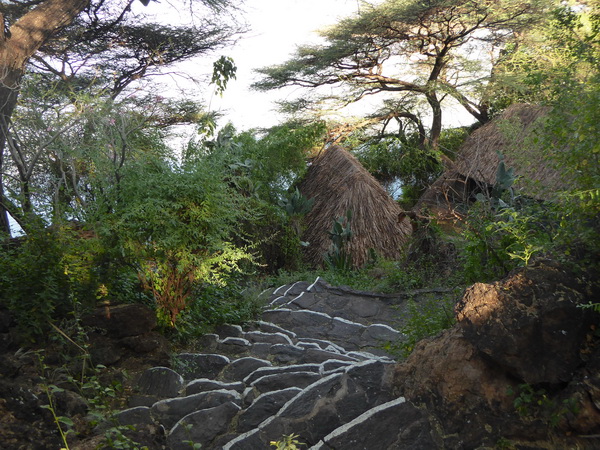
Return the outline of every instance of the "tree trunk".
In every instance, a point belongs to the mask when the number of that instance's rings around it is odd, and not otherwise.
[[[434,90],[430,90],[426,95],[427,100],[432,110],[432,120],[429,139],[429,143],[432,148],[437,149],[439,146],[439,141],[442,129],[442,109],[441,104]]]
[[[11,117],[17,103],[20,84],[27,63],[37,50],[62,28],[70,24],[79,13],[89,4],[89,0],[46,0],[24,15],[11,26],[8,33],[4,33],[4,17],[0,12],[0,79],[0,230],[10,233],[3,180],[4,163],[4,152],[7,141]]]

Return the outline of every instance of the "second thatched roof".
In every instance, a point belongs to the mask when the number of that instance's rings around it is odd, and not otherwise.
[[[353,235],[347,250],[351,253],[354,267],[361,267],[368,261],[372,250],[382,257],[396,259],[402,255],[412,228],[409,220],[403,217],[402,210],[379,183],[360,163],[355,157],[341,147],[333,146],[325,151],[314,160],[305,177],[298,187],[304,196],[315,200],[312,210],[305,216],[305,231],[302,239],[310,244],[305,252],[309,262],[317,266],[322,265],[324,256],[329,249],[332,242],[329,233],[335,220],[346,215],[349,209],[353,215],[350,224]]]
[[[548,107],[525,104],[512,104],[501,116],[472,133],[462,147],[459,156],[455,162],[454,169],[463,176],[492,185],[496,183],[496,174],[500,159],[498,153],[502,154],[507,168],[514,168],[515,173],[519,178],[516,185],[525,194],[532,197],[543,199],[547,197],[564,185],[565,180],[561,178],[560,172],[550,163],[534,140],[540,124],[548,112]]]
[[[453,164],[424,194],[417,204],[416,209],[420,209],[425,206],[432,207],[443,207],[444,200],[450,203],[467,201],[473,190],[493,186],[496,182],[496,175],[502,156],[507,169],[512,168],[518,179],[515,184],[522,194],[539,199],[548,199],[566,184],[559,171],[547,158],[541,148],[535,142],[535,137],[540,125],[549,110],[545,107],[525,104],[512,104],[502,115],[473,132],[467,139],[459,151],[458,156]]]

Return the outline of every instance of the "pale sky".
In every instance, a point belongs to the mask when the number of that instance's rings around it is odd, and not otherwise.
[[[220,127],[231,121],[239,131],[255,128],[266,128],[282,122],[284,118],[276,112],[275,101],[295,98],[309,92],[306,88],[288,88],[265,92],[250,91],[250,86],[258,77],[254,70],[262,67],[283,63],[293,55],[297,46],[319,42],[319,37],[317,31],[337,23],[340,19],[353,15],[359,10],[362,0],[245,0],[243,6],[243,19],[251,29],[242,36],[234,47],[222,50],[210,57],[205,57],[190,61],[178,66],[178,70],[192,74],[212,74],[212,63],[222,55],[232,57],[237,67],[237,78],[230,81],[222,98],[214,94],[214,86],[203,85],[189,89],[181,79],[173,80],[185,92],[195,96],[202,91],[202,99],[210,111],[217,111],[223,116],[219,123]],[[169,6],[172,0],[159,0],[158,4],[153,1],[143,12],[155,14],[157,18],[173,23],[189,20],[185,8],[174,8]],[[472,121],[460,107],[450,108],[446,105],[445,123],[452,121],[452,125],[469,125]],[[376,3],[382,0],[371,0],[370,3]],[[141,4],[136,7],[143,8]]]
[[[295,50],[297,45],[318,42],[317,30],[336,23],[340,19],[356,12],[358,5],[357,0],[247,0],[245,18],[253,29],[226,55],[233,58],[238,68],[237,79],[231,82],[221,99],[213,97],[210,101],[211,109],[220,111],[240,130],[256,127],[267,127],[280,123],[282,119],[274,110],[274,100],[301,95],[302,89],[288,89],[273,91],[269,93],[250,91],[249,85],[258,78],[252,70],[262,67],[281,63],[287,60]]]

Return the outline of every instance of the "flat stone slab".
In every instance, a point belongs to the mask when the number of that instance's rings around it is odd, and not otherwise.
[[[246,385],[250,385],[256,380],[267,375],[276,374],[282,374],[290,372],[295,372],[308,371],[318,373],[320,373],[321,369],[321,364],[300,364],[298,365],[280,366],[266,367],[262,367],[257,369],[246,377],[243,381]]]
[[[325,350],[318,348],[319,349],[311,348],[307,348],[302,356],[298,362],[303,363],[317,363],[319,364],[328,360],[335,359],[351,362],[356,362],[360,360],[352,356],[340,353]]]
[[[332,351],[340,353],[344,353],[347,351],[343,347],[328,340],[312,338],[308,337],[304,337],[301,341],[311,343],[316,343],[320,348],[325,350]]]
[[[350,366],[342,372],[329,375],[310,385],[287,402],[277,414],[264,421],[255,429],[248,432],[229,442],[224,448],[232,450],[244,450],[257,448],[266,448],[271,440],[278,440],[281,436],[293,433],[300,435],[299,440],[310,445],[314,445],[338,428],[359,416],[365,411],[390,400],[393,365],[375,361],[368,361]],[[385,448],[377,446],[373,449]]]
[[[167,436],[167,442],[169,450],[183,450],[194,448],[193,444],[200,444],[202,449],[209,448],[212,442],[219,436],[226,432],[234,416],[240,411],[240,406],[231,402],[226,402],[220,405],[194,412],[184,417],[175,424]]]
[[[241,382],[229,382],[231,383],[204,378],[191,381],[186,385],[184,391],[186,396],[208,391],[219,390],[234,390],[238,392],[243,392],[245,385]]]
[[[405,336],[402,333],[387,325],[383,324],[373,324],[368,326],[361,337],[364,342],[367,342],[369,339],[372,340],[373,344],[391,342],[397,342]]]
[[[302,390],[298,387],[290,387],[285,389],[264,393],[257,397],[248,408],[241,412],[238,417],[238,421],[237,432],[244,433],[255,428],[266,419],[276,414],[286,402],[293,398]]]
[[[268,360],[251,357],[243,357],[245,358],[240,358],[233,361],[227,366],[223,370],[221,375],[225,381],[240,381],[259,368],[264,367],[271,367],[272,363]]]
[[[350,448],[358,450],[386,449],[408,449],[421,450],[443,448],[443,441],[433,430],[429,422],[422,412],[402,397],[396,399],[373,408],[338,428],[326,436],[316,445],[312,446],[309,450],[334,450],[342,448]]]
[[[239,337],[228,337],[217,342],[216,351],[218,352],[232,356],[237,356],[245,354],[252,348],[252,344],[247,339]]]
[[[178,373],[171,369],[166,367],[154,367],[143,372],[137,383],[137,389],[141,395],[145,395],[154,396],[162,398],[173,397],[178,396],[180,391],[183,387],[184,381],[183,377]]]
[[[271,333],[259,331],[251,331],[244,334],[244,338],[248,340],[250,343],[263,342],[274,344],[293,344],[293,343],[289,336],[283,333],[275,332]]]
[[[270,375],[266,375],[252,382],[251,386],[259,392],[262,393],[294,387],[304,388],[312,384],[320,379],[321,375],[318,373],[307,371],[297,371],[299,372],[275,373]]]
[[[298,335],[288,330],[273,323],[260,320],[260,321],[255,322],[255,326],[261,331],[272,333],[282,333],[288,335],[292,339],[296,339]]]
[[[288,344],[275,344],[270,347],[269,354],[272,359],[276,362],[280,364],[286,364],[298,362],[303,355],[306,350],[301,347],[296,346]]]
[[[216,327],[216,332],[219,336],[224,337],[242,337],[243,333],[243,328],[239,325],[222,324]]]
[[[223,368],[228,365],[231,361],[228,357],[222,355],[216,354],[190,353],[183,353],[175,356],[175,361],[174,365],[177,371],[187,380],[206,378],[212,379],[216,378]]]
[[[241,404],[241,396],[237,391],[229,390],[218,390],[216,391],[210,391],[177,398],[162,400],[154,404],[151,408],[152,416],[155,419],[167,428],[170,428],[181,419],[191,413],[201,410],[215,407],[227,402],[232,402],[237,404]]]
[[[138,407],[130,408],[119,412],[114,416],[118,423],[125,426],[129,425],[133,425],[146,424],[151,425],[153,422],[150,407],[140,406]]]

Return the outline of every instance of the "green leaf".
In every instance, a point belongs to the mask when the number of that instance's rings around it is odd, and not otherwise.
[[[70,427],[72,427],[74,426],[74,422],[69,417],[61,416],[60,416],[56,418],[59,422],[64,424]]]

